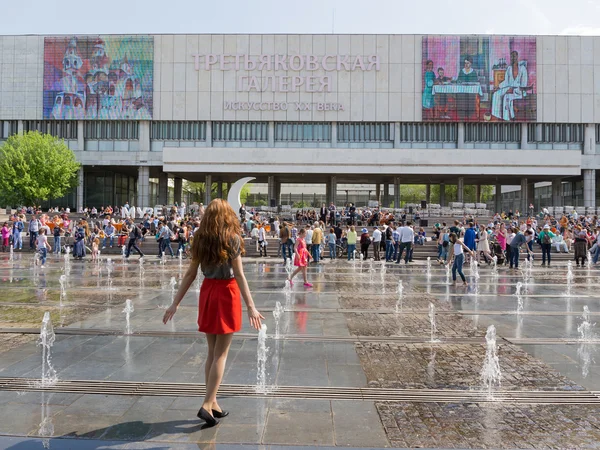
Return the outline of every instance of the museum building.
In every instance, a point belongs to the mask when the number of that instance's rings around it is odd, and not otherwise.
[[[387,206],[401,204],[403,185],[426,184],[428,202],[447,204],[450,200],[464,202],[465,185],[476,185],[475,201],[479,200],[482,185],[493,185],[496,192],[516,190],[496,196],[489,208],[500,209],[572,205],[596,209],[596,174],[600,166],[600,37],[577,36],[423,35],[122,35],[0,36],[0,143],[12,134],[36,130],[63,138],[82,164],[79,187],[60,203],[73,207],[131,204],[142,207],[183,200],[183,180],[216,184],[218,196],[228,184],[248,175],[267,185],[268,204],[282,205],[282,186],[303,186],[310,195],[310,185],[325,185],[326,201],[341,204],[348,200],[348,185],[372,184],[375,198]],[[451,199],[446,194],[447,185],[456,185]],[[431,197],[432,185],[440,185],[436,199]]]

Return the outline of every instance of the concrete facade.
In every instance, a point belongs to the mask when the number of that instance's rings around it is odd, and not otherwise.
[[[536,80],[537,124],[580,124],[585,128],[580,142],[537,144],[543,127],[529,128],[529,124],[521,123],[517,140],[506,144],[469,141],[465,123],[458,123],[455,138],[443,142],[401,141],[400,130],[405,124],[422,122],[422,35],[215,35],[154,35],[153,121],[203,121],[204,138],[196,141],[152,139],[152,122],[139,120],[137,138],[126,140],[93,140],[84,138],[85,121],[78,121],[76,137],[67,142],[85,168],[93,166],[121,167],[138,173],[137,203],[167,202],[169,176],[181,180],[231,182],[245,175],[256,175],[260,182],[269,182],[269,198],[280,197],[281,183],[326,183],[328,200],[338,200],[337,183],[380,183],[384,190],[379,199],[388,204],[392,200],[387,186],[394,184],[394,205],[400,201],[399,183],[441,184],[440,203],[445,203],[444,184],[457,184],[460,202],[465,184],[521,185],[524,178],[527,183],[554,182],[552,200],[560,200],[556,180],[582,180],[585,206],[596,206],[596,173],[600,166],[600,153],[596,125],[600,123],[600,37],[576,36],[537,36],[536,41]],[[17,121],[16,131],[23,131],[25,121],[43,120],[44,36],[0,36],[0,121]],[[232,55],[245,55],[256,60],[262,55],[313,55],[322,59],[329,55],[330,71],[321,65],[315,70],[291,70],[277,70],[267,67],[234,67]],[[328,88],[320,92],[310,92],[305,85],[287,93],[280,90],[240,91],[240,78],[254,76],[266,84],[275,77],[328,77]],[[276,136],[276,123],[306,122],[331,124],[329,138],[319,142],[280,142]],[[267,122],[266,139],[258,141],[222,141],[213,136],[214,122]],[[346,142],[339,138],[342,123],[389,123],[390,136],[386,142]],[[365,61],[375,56],[379,65],[359,71],[336,66],[335,55],[362,56]],[[287,103],[287,110],[226,107],[240,102],[246,104]],[[206,70],[205,55],[229,55],[228,67],[213,64]],[[150,198],[149,179],[159,179],[158,198]],[[78,207],[85,203],[83,187],[77,191]],[[319,108],[319,103],[342,105],[338,110]],[[181,199],[181,181],[176,182],[176,198]],[[530,191],[521,196],[521,202],[536,195]]]

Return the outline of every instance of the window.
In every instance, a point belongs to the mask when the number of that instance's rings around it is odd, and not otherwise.
[[[390,123],[384,123],[368,122],[344,123],[342,122],[338,124],[337,135],[338,142],[391,142]]]
[[[457,142],[457,132],[458,128],[456,123],[400,123],[400,142]]]
[[[18,121],[16,120],[9,121],[5,120],[0,120],[0,139],[5,139],[9,137],[10,135],[15,134],[18,132]]]
[[[585,126],[582,124],[546,124],[528,124],[528,142],[549,143],[582,143],[584,139],[584,132]]]
[[[268,122],[212,122],[212,137],[214,141],[268,141]]]
[[[289,141],[312,142],[331,142],[331,124],[327,123],[307,123],[279,122],[275,124],[275,141]]]
[[[84,138],[94,140],[135,140],[139,139],[139,126],[138,122],[130,121],[86,121],[84,127]]]
[[[521,134],[521,125],[516,123],[465,123],[465,142],[484,142],[488,143],[511,142],[520,142]]]
[[[35,131],[45,134],[50,134],[53,136],[64,139],[70,139],[74,140],[77,139],[77,121],[40,121],[30,120],[23,122],[23,128],[24,132]]]
[[[600,124],[596,124],[595,127],[595,139],[597,144],[600,143]]]
[[[206,140],[206,122],[200,121],[156,121],[151,123],[151,140],[183,140],[202,141]]]

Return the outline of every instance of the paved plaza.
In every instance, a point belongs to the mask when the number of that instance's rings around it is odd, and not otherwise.
[[[196,415],[204,390],[205,339],[196,330],[198,286],[192,285],[172,323],[162,325],[163,309],[171,302],[171,277],[178,283],[185,270],[187,261],[146,259],[141,269],[137,258],[127,261],[114,256],[112,264],[72,261],[66,269],[64,258],[52,256],[44,270],[33,266],[31,254],[17,254],[13,262],[4,257],[0,263],[0,449],[195,449],[199,448],[268,449],[303,447],[411,448],[600,448],[600,360],[595,323],[600,313],[598,286],[600,272],[595,268],[573,268],[574,280],[569,286],[565,261],[553,267],[518,271],[480,267],[478,276],[466,267],[470,287],[450,287],[444,267],[417,260],[413,265],[388,265],[383,273],[381,263],[334,261],[309,266],[310,290],[296,282],[291,292],[284,292],[286,273],[280,259],[245,258],[244,267],[257,308],[265,315],[268,329],[265,385],[257,387],[257,333],[247,323],[232,343],[219,403],[232,413],[215,428],[205,428]],[[41,388],[42,351],[37,342],[44,313],[49,311],[57,337],[50,354],[59,381]],[[496,326],[501,382],[489,396],[480,376],[486,353],[486,328]],[[584,306],[589,306],[591,331],[584,342],[580,334]],[[517,313],[516,283],[522,282],[522,310]],[[124,311],[127,298],[133,303],[129,326]],[[272,311],[284,308],[277,325]],[[66,275],[65,290],[61,295],[60,276]],[[432,333],[431,307],[437,324]],[[397,293],[399,279],[403,284],[402,297]]]

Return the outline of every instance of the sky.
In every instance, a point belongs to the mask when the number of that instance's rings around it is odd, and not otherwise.
[[[319,33],[386,34],[520,34],[528,35],[553,34],[600,35],[600,0],[498,0],[492,1],[434,0],[297,0],[293,2],[281,0],[102,0],[96,3],[80,0],[0,0],[0,9],[3,18],[0,34],[89,34],[180,33],[184,34],[207,33],[294,33],[315,34]]]

